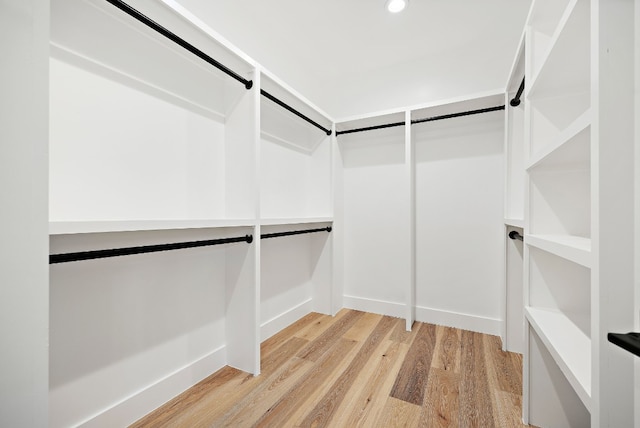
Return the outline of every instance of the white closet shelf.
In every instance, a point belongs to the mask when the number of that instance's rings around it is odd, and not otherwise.
[[[524,219],[520,218],[504,218],[504,225],[520,228],[524,228]]]
[[[301,224],[326,223],[333,223],[333,217],[311,217],[309,218],[277,218],[261,219],[260,224],[263,226],[292,225]]]
[[[111,221],[57,221],[49,222],[49,235],[56,235],[97,233],[163,230],[190,229],[218,228],[241,227],[253,227],[257,222],[252,219],[196,219],[194,220],[133,220]]]
[[[551,142],[532,156],[526,169],[530,171],[537,168],[550,168],[575,164],[589,167],[590,159],[590,137],[589,132],[591,121],[591,110],[587,110],[575,120]]]
[[[529,16],[527,22],[533,24],[534,28],[547,34],[552,35],[557,27],[564,11],[571,0],[558,0],[554,1],[541,1],[535,2]]]
[[[540,235],[534,234],[525,236],[525,243],[530,246],[543,250],[588,268],[590,268],[592,263],[591,250],[591,239],[583,237],[568,235]]]
[[[54,56],[76,66],[119,82],[136,89],[219,120],[227,116],[229,110],[245,90],[242,85],[213,66],[104,1],[96,0],[53,0],[51,6],[51,40]],[[205,54],[232,70],[242,74],[251,69],[251,65],[235,55],[210,36],[188,22],[186,18],[170,8],[155,2],[146,2],[141,12]],[[165,72],[170,68],[172,73]]]
[[[590,64],[590,57],[589,44],[583,41],[589,39],[589,6],[587,2],[572,0],[565,10],[563,15],[550,41],[548,49],[539,64],[538,71],[532,78],[527,97],[538,97],[557,96],[564,93],[568,90],[575,92],[575,88],[581,88],[588,91],[590,82],[590,76],[588,72]]]
[[[525,309],[526,318],[537,334],[587,409],[591,410],[591,339],[570,320],[568,316],[556,310],[527,307]]]
[[[278,105],[273,102],[262,97],[261,100],[261,138],[263,139],[306,154],[312,154],[328,137],[326,133]]]

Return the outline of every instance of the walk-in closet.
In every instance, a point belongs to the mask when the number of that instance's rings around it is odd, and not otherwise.
[[[640,23],[640,0],[419,0],[296,2],[173,0],[1,0],[0,9],[1,88],[0,107],[0,333],[0,427],[223,426],[353,426],[640,427]]]

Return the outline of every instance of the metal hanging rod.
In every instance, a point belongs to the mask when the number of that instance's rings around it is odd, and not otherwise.
[[[353,133],[366,131],[395,127],[402,126],[406,125],[405,124],[404,120],[403,122],[396,122],[387,124],[371,126],[367,127],[358,128],[347,130],[340,131],[336,131],[336,136],[340,136],[338,135]]]
[[[467,116],[495,111],[504,110],[506,106],[502,105],[498,106],[473,110],[443,115],[413,120],[412,119],[411,124],[417,124],[421,123],[441,120],[459,117]]]
[[[622,348],[635,355],[640,357],[640,333],[636,332],[630,332],[625,334],[623,333],[608,333],[607,335],[608,341]]]
[[[261,239],[266,239],[287,236],[304,234],[320,232],[327,231],[325,232],[331,232],[333,227],[329,226],[328,227],[312,229],[300,230],[283,232],[263,234],[261,235]]]
[[[459,117],[472,115],[496,111],[505,110],[505,105],[473,110],[437,116],[412,120],[411,125],[416,124]],[[367,131],[400,126],[404,126],[406,122],[396,122],[387,124],[353,129],[340,131],[336,131],[336,136],[344,134]]]
[[[197,48],[178,36],[121,0],[105,0],[108,2],[150,28],[177,44],[228,75],[234,79],[242,83],[246,89],[250,89],[253,85],[253,81],[246,79]]]
[[[133,247],[77,252],[71,253],[53,254],[49,256],[49,264],[53,264],[104,258],[116,257],[121,256],[148,253],[174,250],[210,246],[232,243],[243,242],[250,243],[254,240],[252,235],[246,235],[242,237],[225,238],[210,240],[194,241]]]
[[[510,105],[513,107],[520,105],[521,101],[521,96],[524,90],[525,84],[525,77],[523,77],[522,81],[516,94],[514,98],[510,101]]]
[[[260,92],[263,96],[296,115],[309,123],[325,132],[327,136],[330,136],[332,132],[331,130],[324,127],[310,118],[277,98],[269,93],[262,89],[261,88]]]
[[[508,235],[510,239],[524,241],[524,239],[522,235],[519,232],[515,231],[510,231]]]

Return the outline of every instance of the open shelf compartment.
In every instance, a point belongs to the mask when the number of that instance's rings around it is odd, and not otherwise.
[[[582,0],[571,0],[566,8],[551,38],[548,43],[548,47],[540,59],[531,80],[527,95],[531,99],[536,98],[555,97],[559,93],[571,93],[588,92],[589,88],[590,52],[589,46],[590,22],[589,16],[590,10],[589,2]]]
[[[525,313],[527,319],[542,341],[558,366],[569,382],[587,409],[591,408],[591,339],[565,315],[559,311],[530,307],[525,307]]]

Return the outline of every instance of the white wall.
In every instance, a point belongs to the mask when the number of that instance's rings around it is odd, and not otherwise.
[[[224,124],[188,110],[60,60],[51,58],[51,102],[50,217],[51,221],[72,220],[181,219],[188,218],[224,218],[225,182]]]
[[[226,363],[225,347],[226,275],[226,248],[218,246],[51,265],[50,398],[50,426],[55,427],[74,425],[97,416],[93,423],[120,425],[130,423],[219,368]],[[203,230],[163,231],[54,236],[51,241],[51,253],[56,253],[218,238],[221,230]],[[117,409],[120,402],[141,393],[140,401],[130,400],[125,408]],[[232,237],[245,232],[227,231]]]
[[[399,127],[338,136],[338,140],[343,159],[344,261],[344,284],[345,306],[368,311],[388,314],[400,317],[406,316],[403,306],[407,298],[406,294],[409,277],[410,248],[408,232],[409,188],[406,179],[404,128]]]
[[[416,205],[417,265],[416,316],[418,320],[447,324],[472,330],[500,334],[501,305],[503,277],[503,170],[504,112],[498,111],[472,116],[414,125],[412,130],[416,148]]]
[[[261,178],[260,182],[261,200],[261,217],[266,218],[297,218],[330,216],[331,181],[330,172],[327,166],[330,162],[330,145],[329,140],[324,138],[315,150],[308,150],[266,138],[261,138]],[[318,134],[322,135],[322,131],[316,130]]]
[[[330,313],[331,299],[331,261],[327,260],[332,243],[330,233],[323,232],[266,239],[261,241],[261,280],[260,289],[261,305],[260,309],[261,323],[261,340],[263,341],[310,312]],[[326,223],[316,224],[262,227],[262,233],[269,233],[327,227]]]
[[[1,0],[0,5],[0,51],[3,55],[0,70],[0,186],[0,237],[0,339],[2,343],[0,358],[0,426],[13,427],[38,427],[47,425],[48,385],[48,234],[47,209],[48,73],[49,0]]]

